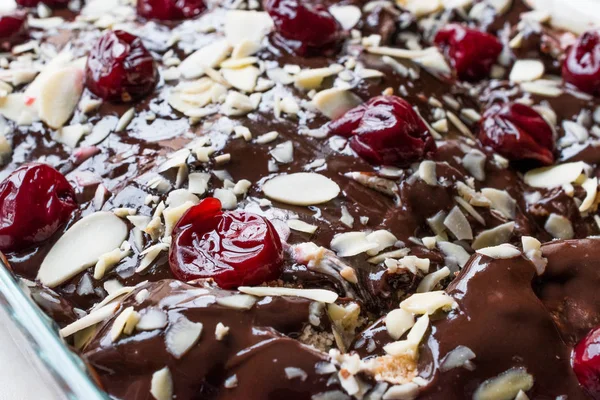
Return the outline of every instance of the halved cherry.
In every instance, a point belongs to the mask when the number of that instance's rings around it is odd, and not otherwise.
[[[357,154],[369,162],[378,165],[389,165],[406,166],[423,158],[436,149],[435,143],[426,125],[408,102],[396,96],[377,96],[365,103],[350,110],[329,125],[330,133],[350,137],[350,146]]]
[[[242,211],[222,211],[220,200],[213,198],[206,198],[186,212],[174,228],[169,257],[171,270],[177,278],[185,281],[201,278],[213,278],[220,287],[228,289],[244,285],[257,285],[279,278],[283,260],[282,243],[276,230],[266,218],[255,214]]]
[[[90,91],[104,99],[117,102],[126,102],[143,97],[154,89],[158,79],[156,66],[152,57],[139,38],[125,31],[107,31],[93,46],[87,59],[86,72],[86,84]]]
[[[449,58],[454,68],[459,79],[466,81],[475,81],[488,76],[493,65],[496,61],[501,52],[503,47],[500,41],[494,36],[485,32],[474,29],[458,24],[453,23],[445,26],[438,31],[434,39],[435,44],[443,50]]]
[[[313,4],[309,2],[302,2],[298,0],[266,0],[265,8],[273,20],[276,29],[276,33],[283,39],[288,41],[289,47],[294,49],[296,53],[303,55],[333,44],[338,41],[341,37],[342,28],[326,7],[320,4]]]
[[[67,222],[73,211],[77,208],[77,204],[73,188],[62,174],[55,169],[48,165],[35,163],[22,166],[16,170],[0,183],[0,250],[7,251],[19,250],[44,241],[54,234],[57,230]]]
[[[545,165],[553,164],[554,160],[554,141],[552,129],[543,117],[532,108],[526,105],[518,103],[508,103],[503,105],[495,105],[489,108],[484,114],[480,126],[479,138],[481,143],[492,148],[503,156],[513,161],[528,160],[533,160]]]
[[[573,369],[580,383],[594,400],[600,400],[600,326],[587,333],[589,334],[579,342],[575,347],[572,353],[571,361]]]
[[[572,47],[568,51],[567,56],[563,64],[562,71],[563,79],[583,91],[596,96],[600,96],[600,30],[594,30],[583,33]]]
[[[11,46],[20,42],[26,37],[27,23],[26,24],[27,17],[26,13],[20,11],[10,14],[0,15],[0,49],[10,50]]]
[[[206,10],[206,5],[204,0],[137,0],[137,14],[147,19],[166,20],[176,20],[189,19],[198,16]]]

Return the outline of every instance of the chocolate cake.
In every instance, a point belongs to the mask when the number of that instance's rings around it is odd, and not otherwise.
[[[430,399],[520,400],[529,399],[600,399],[600,225],[598,184],[600,151],[600,2],[515,0],[341,0],[29,0],[2,0],[0,19],[0,252],[24,289],[56,323],[58,335],[82,358],[100,388],[115,400],[280,399]]]

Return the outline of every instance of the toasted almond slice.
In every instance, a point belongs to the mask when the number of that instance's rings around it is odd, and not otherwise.
[[[528,82],[533,81],[539,79],[544,75],[545,69],[544,65],[541,61],[532,59],[520,59],[515,62],[512,69],[509,77],[510,81],[519,83],[524,82]]]
[[[331,119],[334,119],[342,115],[347,111],[362,103],[361,99],[356,95],[347,89],[339,88],[331,88],[319,92],[313,97],[312,102],[314,106],[326,116]]]
[[[119,303],[114,303],[100,308],[93,311],[89,313],[89,314],[66,326],[60,330],[60,335],[64,338],[68,337],[72,335],[77,332],[101,322],[111,317],[116,312],[120,305]]]
[[[182,358],[199,340],[203,329],[203,324],[198,322],[193,322],[182,315],[167,329],[165,336],[166,350],[178,359]]]
[[[586,167],[585,163],[581,161],[555,165],[553,166],[534,169],[527,172],[524,177],[525,183],[532,187],[541,188],[550,188],[559,187],[576,181],[582,173]]]
[[[235,46],[245,41],[257,43],[261,43],[263,39],[273,28],[273,22],[269,15],[265,12],[237,10],[228,10],[225,18],[224,31],[228,42],[233,46]]]
[[[249,287],[243,286],[238,288],[240,292],[260,297],[271,296],[292,296],[305,298],[324,303],[333,303],[337,300],[338,296],[335,292],[322,289],[297,289],[281,287]]]
[[[386,328],[389,334],[394,340],[398,340],[404,333],[414,326],[415,322],[414,315],[402,309],[395,309],[388,313],[385,318],[385,322]]]
[[[440,309],[448,311],[456,306],[456,301],[443,291],[432,291],[434,292],[419,293],[415,293],[400,303],[400,308],[408,312],[415,314],[428,314],[430,315]]]
[[[49,287],[54,287],[64,282],[80,272],[93,265],[99,260],[100,256],[119,247],[126,238],[128,233],[127,225],[119,218],[110,212],[96,212],[83,218],[72,226],[54,245],[44,259],[39,270],[37,278],[45,285]]]
[[[84,73],[81,69],[74,67],[67,67],[57,71],[48,77],[40,87],[40,95],[36,102],[41,120],[52,128],[56,129],[60,128],[69,120],[76,108],[83,91],[84,83]]]
[[[262,188],[265,195],[274,200],[293,205],[306,206],[315,205],[325,203],[333,199],[338,196],[340,189],[337,183],[321,174],[308,172],[304,172],[285,175],[280,175],[266,182]]]
[[[473,400],[507,399],[514,399],[521,390],[526,391],[532,388],[534,384],[533,376],[528,373],[524,368],[519,367],[510,369],[493,378],[488,379],[478,387],[473,396]]]
[[[508,259],[517,257],[521,255],[521,252],[514,246],[510,244],[505,243],[497,246],[487,247],[479,249],[475,252],[496,259]]]
[[[150,392],[153,397],[157,400],[172,400],[173,396],[173,383],[170,371],[168,367],[164,367],[164,368],[160,370],[153,373],[151,381],[151,387]]]

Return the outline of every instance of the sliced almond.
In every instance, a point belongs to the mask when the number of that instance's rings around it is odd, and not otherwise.
[[[224,307],[232,308],[237,309],[251,309],[256,302],[257,301],[256,297],[244,294],[240,294],[236,295],[221,297],[216,297],[216,303]]]
[[[442,280],[450,276],[450,269],[447,267],[443,267],[437,271],[429,274],[425,276],[419,284],[416,291],[418,293],[423,293],[432,291]]]
[[[335,292],[329,290],[319,289],[297,289],[281,287],[249,287],[244,286],[237,288],[240,292],[260,297],[271,296],[289,296],[300,297],[324,303],[333,303],[337,300],[338,296]]]
[[[443,5],[441,0],[396,0],[396,4],[401,7],[405,9],[413,14],[418,18],[426,16],[434,13],[443,9]]]
[[[77,332],[101,322],[111,317],[116,312],[120,305],[118,303],[114,303],[97,309],[91,312],[83,317],[61,329],[60,332],[61,337],[65,338],[70,336]]]
[[[128,233],[127,225],[119,218],[110,212],[96,212],[83,218],[72,226],[54,245],[44,259],[39,270],[37,278],[45,285],[49,287],[54,287],[62,283],[96,263],[101,255],[118,248],[126,238]]]
[[[473,400],[509,400],[514,399],[521,390],[526,391],[532,388],[534,384],[533,376],[528,373],[524,368],[513,368],[493,378],[488,379],[478,387],[473,396]]]
[[[84,85],[84,73],[81,69],[74,67],[67,67],[57,71],[48,77],[40,87],[40,95],[36,102],[39,112],[40,119],[52,128],[59,129],[69,120],[76,108],[83,91]]]
[[[248,66],[243,68],[229,69],[223,69],[222,71],[223,77],[229,84],[235,88],[245,92],[253,92],[256,86],[257,79],[260,74],[260,70],[253,66]]]
[[[195,79],[205,74],[205,68],[215,68],[223,61],[224,61],[231,52],[232,48],[230,44],[227,40],[222,39],[213,42],[204,47],[201,48],[190,55],[182,61],[178,68],[184,78],[189,79]]]
[[[586,195],[584,199],[579,208],[579,212],[586,212],[590,210],[594,204],[597,196],[598,188],[598,180],[595,176],[594,178],[589,178],[585,180],[582,184],[582,186],[586,192]]]
[[[574,232],[572,224],[570,220],[564,216],[552,213],[548,218],[543,228],[555,238],[560,239],[572,239],[574,236]]]
[[[228,42],[233,46],[237,45],[245,41],[257,43],[261,43],[263,39],[273,28],[273,22],[268,13],[255,11],[233,10],[228,10],[225,18],[224,31]]]
[[[517,257],[521,255],[521,252],[514,246],[510,244],[501,244],[501,245],[483,248],[477,250],[476,252],[483,255],[496,259],[508,259]]]
[[[340,191],[339,186],[332,180],[324,176],[317,173],[307,173],[297,173],[285,175],[280,175],[265,182],[262,189],[266,196],[274,200],[287,204],[303,206],[315,205],[325,203],[337,197]]]
[[[507,243],[510,239],[514,230],[515,224],[514,222],[508,222],[500,225],[491,229],[483,231],[477,235],[471,246],[475,251],[482,248],[496,246],[505,243]]]
[[[360,19],[362,14],[361,9],[353,5],[332,5],[329,9],[330,12],[338,22],[339,22],[343,29],[348,31],[354,27],[358,23]]]
[[[507,191],[490,188],[482,188],[481,193],[491,202],[491,208],[499,212],[507,219],[514,220],[516,216],[516,200],[512,198]]]
[[[448,214],[444,221],[444,224],[453,235],[459,240],[473,240],[473,235],[471,227],[467,219],[458,206],[455,206]]]
[[[292,219],[287,221],[288,227],[293,230],[307,233],[312,234],[316,231],[318,227],[315,225],[309,224],[301,220],[296,219]]]
[[[456,306],[456,301],[446,293],[442,291],[432,291],[434,292],[419,293],[415,293],[400,303],[400,308],[408,312],[415,314],[427,314],[431,315],[440,309],[448,311]]]
[[[0,114],[6,118],[15,122],[19,125],[30,125],[34,122],[39,120],[39,115],[36,108],[31,103],[27,101],[29,99],[22,93],[12,93],[0,99]]]
[[[330,248],[340,257],[351,257],[368,251],[377,248],[378,244],[374,241],[368,241],[366,232],[343,232],[345,233],[336,234],[330,244]]]
[[[519,59],[514,64],[509,76],[510,81],[518,83],[524,82],[528,82],[533,81],[539,79],[544,75],[545,69],[544,65],[541,61],[537,60],[529,59]]]
[[[385,322],[386,328],[389,334],[394,340],[398,340],[402,335],[414,326],[415,322],[414,315],[402,309],[395,309],[388,313],[385,318]]]
[[[170,325],[165,334],[165,342],[167,351],[172,354],[175,358],[180,359],[197,343],[201,335],[203,327],[203,324],[198,322],[193,322],[184,316],[182,315],[171,325]]]
[[[133,330],[140,319],[140,315],[130,306],[123,310],[115,319],[111,328],[110,334],[112,342],[116,342],[123,332],[130,334]]]
[[[148,308],[140,313],[140,318],[135,328],[140,331],[147,331],[164,328],[167,324],[167,314],[163,311],[159,309],[155,308]]]
[[[323,114],[329,118],[334,119],[342,115],[346,112],[362,103],[362,100],[356,95],[347,89],[339,88],[331,88],[319,92],[313,97],[312,102],[315,107]]]
[[[468,261],[470,257],[469,253],[462,247],[456,244],[444,241],[436,243],[439,248],[445,256],[454,259],[460,267],[464,267]]]
[[[532,187],[541,188],[550,188],[559,187],[576,181],[585,169],[586,165],[584,162],[581,161],[575,162],[560,164],[553,166],[534,169],[527,172],[524,177],[525,183]]]
[[[153,397],[157,400],[172,400],[173,396],[173,383],[170,371],[167,366],[162,369],[153,373],[151,380],[151,387],[150,392]]]

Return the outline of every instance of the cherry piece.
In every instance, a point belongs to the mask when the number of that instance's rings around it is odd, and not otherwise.
[[[372,164],[406,166],[414,162],[421,160],[436,149],[436,145],[426,125],[408,102],[396,96],[377,96],[365,103],[350,110],[329,125],[330,133],[350,137],[350,146],[357,154]]]
[[[554,142],[552,129],[543,117],[530,107],[519,103],[509,103],[504,105],[494,105],[485,112],[481,122],[479,137],[482,144],[490,147],[503,156],[513,161],[524,160],[534,160],[547,166],[554,162]]]
[[[578,343],[573,350],[571,358],[572,367],[580,383],[594,400],[600,400],[600,326],[589,332],[587,336]]]
[[[501,52],[503,47],[500,41],[494,36],[485,32],[463,26],[459,24],[448,24],[438,31],[434,39],[434,43],[445,52],[452,64],[459,79],[466,81],[475,81],[488,76],[493,65],[496,61]]]
[[[600,30],[596,30],[583,33],[572,47],[568,50],[567,55],[562,67],[562,74],[564,81],[569,83],[581,90],[596,96],[600,96]]]
[[[157,70],[152,57],[139,38],[125,31],[107,31],[95,44],[89,54],[86,67],[86,84],[90,91],[104,99],[116,102],[126,102],[140,98],[152,91],[157,82]]]
[[[40,3],[42,3],[50,7],[55,8],[65,7],[69,4],[69,0],[16,0],[17,4],[23,7],[35,7]]]
[[[169,258],[171,270],[177,278],[186,281],[199,278],[213,278],[220,287],[228,289],[244,285],[259,285],[279,277],[283,260],[282,244],[278,234],[272,224],[262,216],[242,211],[222,211],[220,200],[213,198],[206,198],[197,205],[189,209],[178,222],[173,231]]]
[[[34,163],[22,166],[10,174],[5,180],[0,183],[0,250],[7,251],[19,250],[46,240],[65,224],[77,206],[74,189],[62,174],[53,168],[45,164]]]
[[[17,12],[7,15],[0,15],[0,49],[9,50],[11,46],[21,41],[25,38],[27,27],[26,21],[28,16],[23,12]]]
[[[147,19],[166,20],[176,20],[189,19],[198,16],[206,10],[206,6],[203,0],[137,0],[137,14]]]
[[[341,37],[342,28],[337,21],[324,5],[318,4],[302,3],[298,0],[267,0],[265,7],[266,10],[272,18],[275,25],[277,35],[284,39],[296,53],[303,55],[336,43]]]

